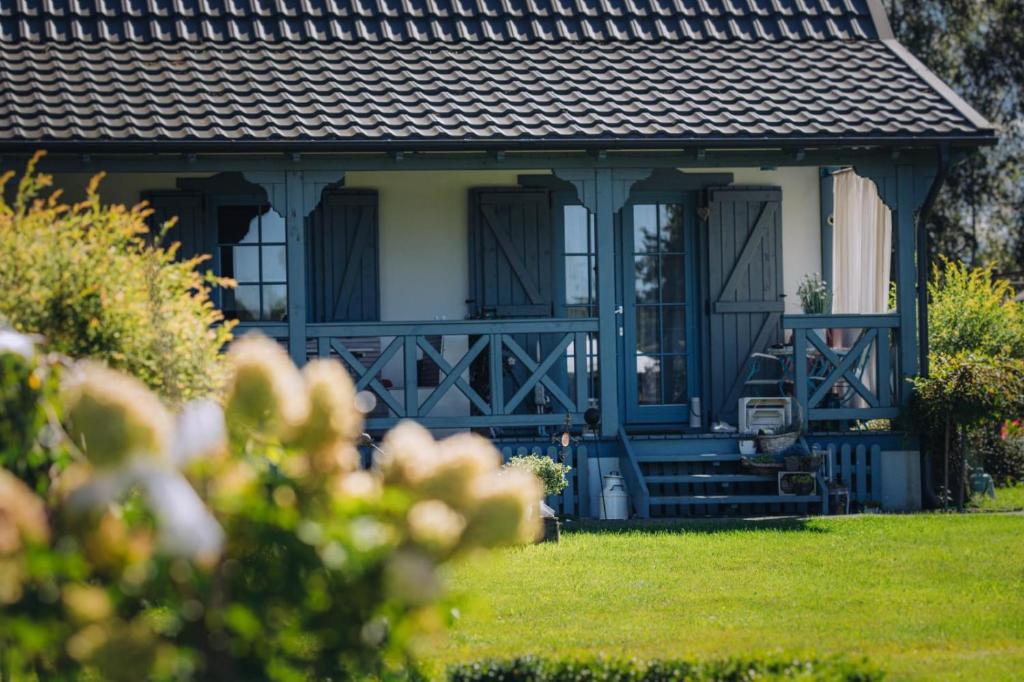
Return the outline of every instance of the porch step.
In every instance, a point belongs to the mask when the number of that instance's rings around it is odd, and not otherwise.
[[[739,474],[680,474],[678,475],[645,475],[645,481],[649,484],[665,484],[688,483],[698,484],[713,483],[737,483],[760,482],[770,482],[778,480],[775,476],[769,475]]]
[[[651,505],[711,505],[754,504],[801,503],[816,503],[822,500],[821,495],[794,496],[772,495],[693,495],[691,496],[673,496],[651,497],[649,501]]]
[[[717,453],[687,454],[661,452],[657,453],[638,453],[636,458],[639,463],[707,463],[730,462],[739,461],[743,457],[739,454],[721,454]]]

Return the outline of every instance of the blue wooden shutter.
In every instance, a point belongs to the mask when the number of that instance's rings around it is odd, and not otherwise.
[[[327,191],[317,209],[307,221],[307,314],[310,322],[374,321],[379,319],[378,253],[379,249],[378,222],[378,196],[375,191],[338,189]]]
[[[200,192],[171,190],[143,191],[142,198],[148,202],[154,211],[148,221],[151,234],[156,235],[166,221],[177,215],[178,221],[164,239],[164,245],[177,241],[181,244],[177,254],[179,260],[187,259],[197,255],[210,253],[212,246],[205,227],[203,208],[203,197]]]
[[[750,353],[763,352],[770,344],[779,342],[781,334],[781,316],[784,310],[781,223],[781,191],[776,188],[736,188],[712,189],[709,194],[708,247],[709,342],[711,418],[736,424],[737,403],[750,367]]]
[[[470,194],[471,256],[472,261],[474,312],[482,317],[550,317],[553,313],[554,302],[552,281],[554,271],[552,226],[548,191],[532,189],[475,189]]]

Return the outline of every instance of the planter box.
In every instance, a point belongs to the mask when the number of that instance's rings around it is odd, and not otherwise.
[[[815,476],[811,474],[802,472],[778,472],[778,491],[780,496],[800,496],[815,495],[817,491],[817,481]]]

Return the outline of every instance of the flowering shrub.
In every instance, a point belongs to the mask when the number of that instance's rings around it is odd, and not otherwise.
[[[59,190],[46,194],[53,178],[35,172],[37,154],[18,183],[11,205],[3,198],[14,173],[0,177],[0,318],[18,330],[44,334],[50,349],[74,357],[96,357],[141,379],[166,399],[177,403],[219,391],[222,379],[221,349],[230,338],[230,328],[210,300],[211,285],[228,285],[231,281],[204,276],[196,270],[206,257],[175,262],[176,243],[165,248],[147,232],[146,220],[152,212],[142,204],[132,207],[102,205],[97,191],[102,175],[90,182],[85,200],[72,206],[61,201]]]
[[[525,471],[499,469],[500,455],[485,439],[468,433],[437,442],[416,423],[402,423],[387,435],[373,470],[359,471],[355,443],[362,426],[350,378],[335,361],[315,361],[299,372],[275,342],[247,336],[230,348],[224,407],[212,401],[192,401],[173,413],[139,381],[93,361],[76,362],[63,379],[59,401],[71,464],[55,475],[46,504],[8,472],[0,476],[0,644],[15,675],[33,672],[43,679],[76,679],[84,674],[115,680],[163,679],[284,680],[381,678],[407,670],[423,637],[445,625],[444,574],[447,564],[476,549],[531,541],[539,531],[540,481]]]
[[[935,265],[929,287],[929,344],[932,353],[949,356],[964,352],[993,356],[1024,358],[1024,306],[1015,300],[1015,292],[1007,280],[994,278],[991,267],[973,269],[956,261],[945,259]]]
[[[571,471],[571,467],[562,463],[556,462],[550,457],[533,454],[529,455],[511,457],[506,465],[506,468],[522,469],[535,475],[543,482],[545,495],[559,495],[568,485],[567,474]]]

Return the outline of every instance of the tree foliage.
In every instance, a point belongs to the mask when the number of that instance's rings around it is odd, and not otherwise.
[[[998,143],[975,154],[954,167],[929,219],[929,230],[937,253],[974,263],[990,263],[1001,269],[1024,269],[1024,80],[1024,0],[884,0],[896,38],[1000,130]]]
[[[74,357],[96,357],[135,376],[171,402],[181,402],[217,391],[223,378],[220,351],[230,337],[230,328],[210,299],[212,285],[229,285],[230,281],[203,276],[196,269],[207,257],[176,261],[177,243],[164,247],[160,235],[150,235],[145,221],[152,212],[143,204],[132,207],[102,204],[98,192],[101,174],[90,182],[85,200],[72,206],[61,201],[61,191],[51,191],[52,177],[35,172],[37,154],[17,184],[12,204],[2,198],[13,172],[0,178],[0,291],[0,319],[18,330],[43,335],[49,349]]]

